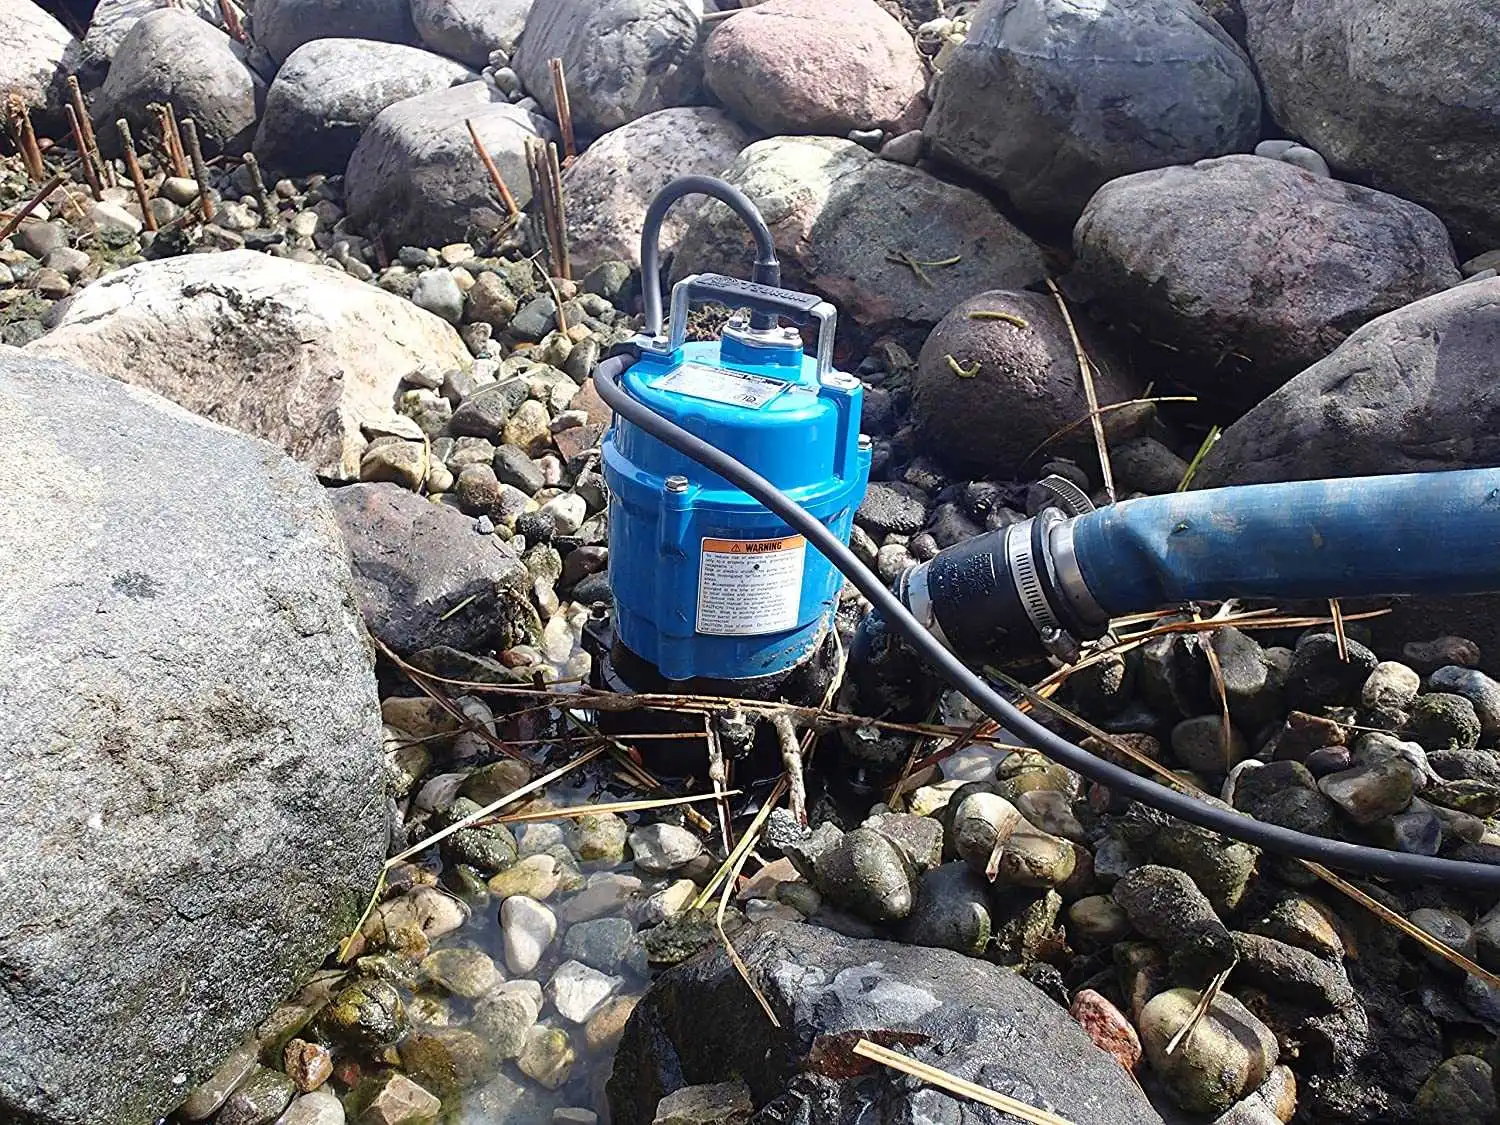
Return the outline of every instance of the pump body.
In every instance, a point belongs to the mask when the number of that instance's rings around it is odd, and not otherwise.
[[[631,423],[618,417],[602,443],[603,469],[609,489],[609,577],[614,603],[614,638],[668,680],[749,680],[786,673],[810,657],[829,628],[843,578],[826,558],[757,501]],[[637,361],[620,378],[628,395],[770,479],[846,543],[867,484],[872,453],[859,434],[863,390],[858,379],[831,370],[835,312],[818,298],[715,275],[687,277],[674,288],[670,337],[638,338],[631,347]],[[759,321],[733,321],[718,341],[685,343],[687,314],[693,304],[710,300],[753,310]],[[805,356],[800,330],[776,326],[777,318],[818,324],[818,356]]]

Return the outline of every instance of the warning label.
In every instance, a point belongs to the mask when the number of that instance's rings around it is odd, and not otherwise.
[[[735,540],[711,538],[702,539],[696,631],[702,634],[725,636],[753,636],[783,631],[795,627],[798,619],[806,543],[801,535],[765,540]]]
[[[697,363],[686,363],[671,372],[656,383],[654,387],[694,398],[758,410],[787,389],[788,383],[774,379],[720,369]]]

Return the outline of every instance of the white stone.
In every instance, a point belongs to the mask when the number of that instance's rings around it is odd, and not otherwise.
[[[120,205],[108,202],[100,202],[92,205],[89,214],[95,229],[101,233],[110,233],[125,234],[131,237],[139,235],[143,228],[142,222]]]
[[[557,918],[548,907],[532,899],[520,895],[508,897],[501,906],[500,915],[506,963],[512,973],[522,975],[530,973],[537,965],[557,934]]]
[[[577,532],[587,514],[587,506],[583,498],[575,493],[565,493],[552,498],[542,505],[541,510],[549,514],[553,519],[559,534],[570,535]]]
[[[658,823],[632,831],[628,840],[636,865],[651,874],[662,874],[682,867],[702,853],[704,847],[698,837],[686,829],[674,825]]]
[[[624,983],[622,978],[604,974],[577,961],[567,961],[557,968],[547,986],[547,994],[558,1013],[569,1022],[580,1025],[586,1023],[602,1003]]]

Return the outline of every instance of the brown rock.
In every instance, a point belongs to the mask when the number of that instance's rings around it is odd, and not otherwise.
[[[287,1045],[284,1052],[284,1069],[300,1092],[306,1093],[318,1088],[332,1076],[332,1056],[326,1047],[299,1039],[293,1039]]]
[[[1136,1030],[1120,1011],[1103,995],[1090,989],[1083,989],[1076,994],[1068,1011],[1099,1048],[1116,1058],[1127,1071],[1133,1071],[1141,1059],[1142,1049]]]

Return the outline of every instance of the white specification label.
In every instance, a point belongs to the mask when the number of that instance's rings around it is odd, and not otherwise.
[[[753,409],[759,409],[783,392],[789,386],[785,382],[769,378],[715,368],[695,363],[686,363],[674,370],[654,384],[657,389],[669,390],[690,397]]]
[[[764,540],[702,539],[696,631],[701,634],[725,636],[753,636],[793,629],[798,621],[806,542],[800,535]]]

